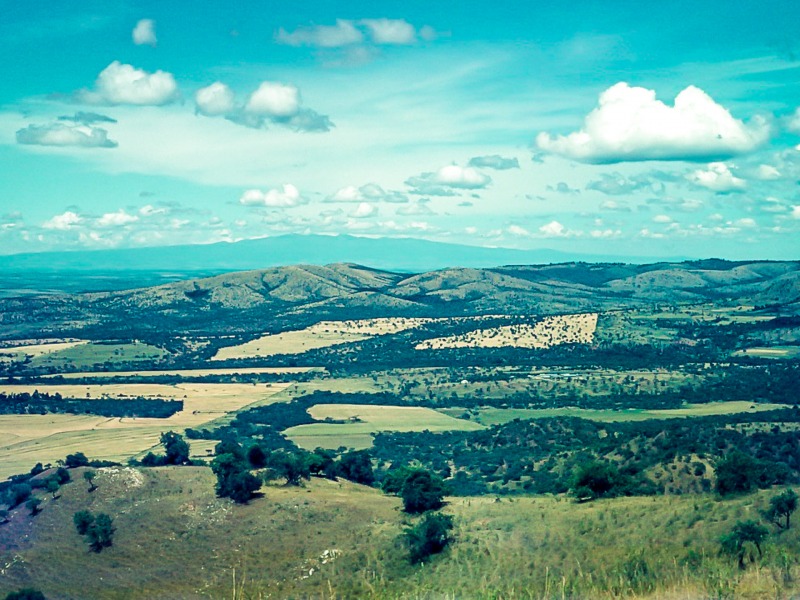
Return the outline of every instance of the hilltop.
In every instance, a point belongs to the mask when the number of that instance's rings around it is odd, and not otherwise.
[[[552,314],[612,310],[644,306],[712,302],[723,305],[780,305],[782,314],[794,315],[800,311],[800,262],[735,261],[710,260],[638,265],[617,263],[570,263],[489,268],[451,268],[415,274],[381,270],[349,263],[325,265],[298,265],[232,273],[125,291],[0,299],[0,310],[7,325],[1,335],[6,338],[23,337],[44,329],[52,335],[82,335],[85,329],[102,327],[126,331],[126,335],[143,336],[154,329],[182,332],[251,332],[303,326],[324,319],[370,318],[392,316],[434,317],[497,314]]]

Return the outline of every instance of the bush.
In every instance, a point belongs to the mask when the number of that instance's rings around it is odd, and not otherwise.
[[[419,513],[443,507],[443,499],[445,492],[444,482],[437,476],[425,470],[415,470],[408,475],[403,483],[401,491],[405,511],[411,513]]]
[[[5,596],[5,600],[46,600],[46,598],[42,592],[31,588],[24,588],[14,592],[11,592]]]
[[[77,511],[73,516],[73,522],[79,535],[85,535],[87,532],[89,527],[94,521],[94,516],[87,510]]]
[[[453,520],[451,516],[438,513],[429,513],[415,526],[408,527],[404,531],[403,536],[409,551],[409,558],[412,563],[416,564],[444,550],[452,541],[450,534],[453,527]]]
[[[375,480],[371,460],[371,456],[369,452],[365,450],[353,451],[343,454],[337,467],[337,474],[342,477],[348,480],[365,485],[372,485]]]

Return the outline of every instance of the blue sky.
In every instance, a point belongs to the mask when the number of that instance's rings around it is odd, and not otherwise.
[[[599,254],[749,258],[800,258],[800,4],[793,2],[597,2],[384,2],[230,3],[160,0],[155,2],[0,0],[0,246],[0,253],[213,242],[295,233],[417,237],[472,245],[557,249]]]

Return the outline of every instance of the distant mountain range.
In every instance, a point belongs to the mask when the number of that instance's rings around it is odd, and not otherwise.
[[[284,235],[231,243],[223,242],[213,244],[102,250],[32,253],[0,256],[0,271],[121,271],[195,273],[208,274],[257,269],[298,264],[321,265],[350,262],[385,270],[401,272],[422,272],[451,267],[477,268],[516,264],[542,264],[573,261],[642,263],[655,261],[652,257],[589,255],[545,249],[527,250],[482,247],[436,242],[411,238],[369,238],[344,235],[331,236],[317,235]]]
[[[134,290],[23,299],[0,299],[0,337],[20,338],[43,334],[81,336],[90,331],[113,337],[142,339],[181,332],[214,335],[303,327],[321,320],[397,316],[439,317],[490,314],[553,314],[603,311],[660,304],[703,303],[780,307],[780,314],[800,315],[800,262],[736,261],[709,260],[674,263],[663,262],[648,265],[571,263],[553,265],[511,266],[487,269],[451,268],[415,274],[401,273],[352,264],[298,265],[231,273]]]

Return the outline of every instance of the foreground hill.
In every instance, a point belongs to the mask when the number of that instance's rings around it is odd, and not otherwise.
[[[32,518],[23,506],[13,511],[10,523],[0,526],[0,596],[20,587],[38,587],[50,600],[88,598],[348,598],[495,597],[512,598],[711,597],[788,598],[797,592],[798,529],[771,536],[757,565],[740,572],[734,559],[718,556],[719,538],[744,514],[756,514],[776,491],[767,491],[722,502],[704,495],[627,498],[577,504],[564,498],[526,497],[498,500],[492,497],[453,499],[444,510],[456,518],[455,540],[450,549],[421,566],[411,566],[399,536],[405,524],[417,521],[401,513],[399,499],[348,482],[313,479],[303,487],[268,486],[262,496],[241,507],[214,496],[211,470],[199,467],[136,469],[117,467],[98,471],[96,492],[88,493],[78,468],[56,501],[46,496],[40,514]],[[113,546],[97,554],[90,552],[72,524],[72,515],[79,510],[108,513],[115,521]]]
[[[779,305],[786,315],[800,312],[800,262],[735,262],[711,260],[643,265],[571,263],[479,269],[454,268],[415,274],[384,271],[348,263],[323,266],[303,265],[227,274],[129,291],[0,299],[0,316],[4,326],[0,336],[7,339],[38,335],[84,335],[99,328],[118,336],[146,336],[148,331],[202,334],[277,331],[323,320],[393,316],[453,316],[491,314],[551,314],[607,310],[661,304],[709,302],[718,304]]]

